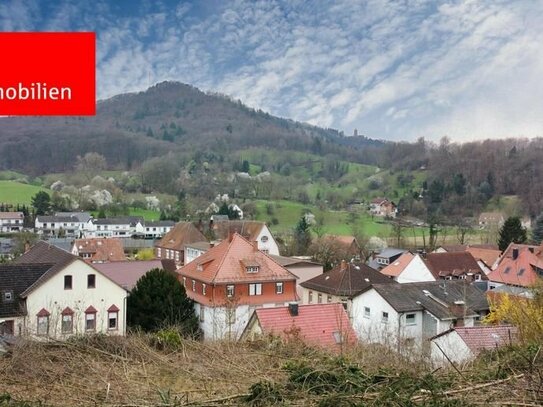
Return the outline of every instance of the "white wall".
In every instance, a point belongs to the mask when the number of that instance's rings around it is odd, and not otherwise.
[[[396,279],[399,283],[421,282],[428,281],[437,281],[434,277],[419,255],[415,255],[413,258],[402,272]]]
[[[267,253],[275,255],[279,255],[279,248],[268,227],[264,225],[261,230],[257,238],[257,243],[258,249],[263,251],[267,251]],[[263,243],[262,239],[264,236],[267,237],[267,241]]]
[[[97,310],[96,319],[96,332],[114,335],[124,335],[126,328],[125,315],[127,291],[101,274],[82,260],[76,260],[56,274],[32,292],[27,299],[27,317],[25,318],[26,332],[32,335],[36,335],[37,323],[37,315],[42,308],[46,309],[50,314],[49,321],[49,336],[61,339],[69,335],[61,334],[61,313],[67,306],[74,311],[73,320],[73,334],[85,334],[85,310],[91,305]],[[117,330],[109,330],[107,325],[108,319],[108,308],[113,305],[119,308]],[[64,275],[72,275],[72,290],[64,290]],[[87,274],[95,274],[96,278],[95,288],[87,288]]]
[[[459,363],[474,357],[473,354],[455,330],[451,332],[440,337],[436,338],[431,341],[431,357],[433,362],[439,365],[447,365],[449,363],[443,353],[444,352],[451,361]],[[437,345],[444,351],[442,353]]]

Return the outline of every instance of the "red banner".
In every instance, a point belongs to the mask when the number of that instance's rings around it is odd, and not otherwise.
[[[96,115],[95,33],[87,32],[54,32],[40,33],[36,32],[12,33],[0,32],[0,94],[0,115],[28,116],[49,115]]]

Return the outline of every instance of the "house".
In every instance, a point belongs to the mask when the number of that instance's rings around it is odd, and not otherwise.
[[[69,213],[68,214],[42,215],[38,215],[35,220],[35,229],[38,234],[46,236],[55,236],[78,237],[86,233],[89,229],[89,223],[93,223],[91,219],[85,221],[81,219],[87,219],[84,215],[80,220],[80,216]]]
[[[164,220],[162,221],[146,221],[142,223],[140,222],[136,223],[136,236],[141,236],[147,239],[158,239],[163,237],[167,233],[171,231],[175,225],[175,222],[170,220]]]
[[[396,248],[385,248],[375,255],[374,253],[368,261],[368,265],[376,270],[380,270],[385,267],[392,263],[402,255],[407,250]]]
[[[23,212],[0,212],[0,232],[3,233],[21,232],[23,230],[24,222],[24,216]]]
[[[360,339],[367,342],[378,342],[395,348],[401,351],[410,349],[427,350],[428,344],[427,340],[455,326],[473,326],[489,312],[489,305],[483,292],[467,282],[462,280],[454,281],[439,281],[396,284],[374,284],[358,295],[352,305],[352,312],[351,317],[355,331]]]
[[[488,350],[494,350],[499,347],[514,344],[517,340],[517,328],[513,326],[503,325],[499,326],[489,325],[480,325],[469,327],[454,327],[435,336],[430,339],[431,345],[431,358],[434,363],[444,365],[450,362],[461,363],[475,358],[481,351]]]
[[[238,233],[246,239],[257,244],[259,250],[274,255],[279,255],[279,248],[274,238],[266,224],[264,222],[241,220],[231,220],[229,221],[210,222],[209,226],[209,232],[214,238],[210,240],[216,240],[220,241],[226,239],[234,233]]]
[[[370,214],[374,216],[384,217],[395,218],[397,214],[397,207],[394,202],[390,201],[386,198],[374,198],[370,203]]]
[[[411,253],[402,255],[393,263],[381,270],[381,273],[390,277],[400,283],[404,283],[445,280],[462,279],[473,281],[487,280],[486,275],[477,262],[469,252],[454,252],[448,253],[443,253],[413,254]]]
[[[481,269],[487,274],[493,269],[501,253],[497,245],[491,244],[483,244],[463,245],[459,244],[457,245],[444,245],[439,247],[434,251],[435,253],[456,252],[467,252],[471,253],[478,263]]]
[[[323,265],[305,258],[295,257],[289,257],[274,255],[270,255],[271,258],[286,269],[297,277],[297,294],[299,298],[303,298],[303,289],[301,286],[302,283],[319,275],[323,275]]]
[[[185,264],[187,264],[203,254],[209,250],[214,245],[206,241],[199,242],[194,242],[189,244],[185,244],[184,253]]]
[[[392,283],[396,284],[395,282],[377,271],[362,263],[354,263],[343,261],[331,270],[315,277],[302,283],[303,291],[302,300],[303,304],[339,303],[343,304],[350,318],[352,318],[353,303],[358,295],[373,284],[383,284]]]
[[[296,300],[296,277],[266,254],[258,249],[255,242],[251,242],[239,234],[236,233],[212,248],[204,254],[178,270],[179,277],[186,290],[189,297],[195,301],[195,312],[199,316],[201,329],[205,339],[237,339],[243,331],[254,309],[261,307],[283,306]]]
[[[142,217],[136,216],[127,216],[123,217],[104,218],[87,221],[87,228],[86,237],[130,237],[137,234],[139,230],[143,230],[144,220]]]
[[[130,261],[126,260],[124,261],[118,261],[111,263],[99,263],[93,264],[93,267],[122,287],[127,291],[131,291],[135,286],[139,279],[149,271],[156,268],[162,269],[166,269],[168,268],[163,262],[167,260]]]
[[[356,238],[357,237],[346,235],[347,236],[331,235],[324,235],[322,238],[323,243],[327,244],[331,247],[337,252],[343,254],[345,258],[354,258],[359,259],[361,252],[361,248]]]
[[[127,260],[121,240],[116,238],[90,238],[86,239],[77,239],[73,242],[71,253],[74,255],[82,258],[89,263],[95,263],[114,262]]]
[[[173,259],[177,264],[182,265],[187,263],[185,260],[185,246],[188,244],[192,244],[198,242],[207,242],[206,238],[196,227],[192,222],[180,222],[175,225],[173,229],[169,232],[159,241],[155,243],[155,254],[158,259]]]
[[[41,241],[12,263],[0,266],[0,288],[1,296],[0,303],[1,317],[4,321],[4,330],[8,329],[15,335],[29,335],[40,338],[63,339],[75,334],[98,333],[113,335],[124,335],[126,326],[125,317],[125,302],[127,291],[80,258],[46,243]]]
[[[503,213],[499,212],[484,212],[480,214],[479,219],[478,219],[480,227],[485,229],[492,228],[501,228],[505,221],[505,217]]]
[[[493,289],[502,285],[506,285],[522,287],[532,287],[543,275],[543,259],[537,255],[538,251],[532,247],[522,247],[522,245],[510,245],[511,251],[510,257],[508,250],[505,251],[496,268],[488,274],[489,284],[489,289]]]
[[[354,345],[357,340],[356,335],[351,325],[347,314],[341,304],[323,304],[301,305],[293,303],[287,306],[268,308],[257,308],[253,313],[246,327],[241,336],[240,340],[254,340],[264,336],[276,336],[286,341],[295,340],[300,340],[308,345],[315,346],[338,352],[345,347]]]

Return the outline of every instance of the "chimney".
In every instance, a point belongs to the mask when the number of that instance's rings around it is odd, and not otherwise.
[[[197,226],[197,229],[201,232],[203,232],[203,224],[202,219],[199,219]]]
[[[288,310],[290,315],[294,317],[298,316],[298,305],[296,302],[292,302],[288,304]]]
[[[534,248],[532,247],[530,247],[529,250],[531,253],[534,253]]]
[[[26,240],[24,246],[24,253],[28,252],[30,249],[30,244],[29,240]]]
[[[519,249],[517,248],[513,248],[512,255],[513,260],[516,260],[518,257],[519,253]]]
[[[346,270],[347,266],[347,264],[345,260],[342,260],[341,262],[340,271],[342,271]]]
[[[421,253],[421,257],[425,259],[426,259],[427,255],[427,253],[424,249]]]
[[[228,236],[228,240],[230,243],[233,239],[235,232],[230,231]]]

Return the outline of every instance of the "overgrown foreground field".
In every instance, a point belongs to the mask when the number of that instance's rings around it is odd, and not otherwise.
[[[127,338],[98,337],[74,340],[68,343],[22,343],[5,356],[0,356],[0,406],[56,406],[79,405],[146,406],[357,406],[535,406],[543,404],[543,357],[538,346],[508,349],[486,355],[477,361],[456,370],[450,367],[437,369],[417,360],[402,359],[392,352],[378,347],[358,347],[338,356],[306,348],[300,344],[283,345],[273,340],[251,344],[223,343],[204,344],[193,340],[167,346],[155,337],[132,336]]]

